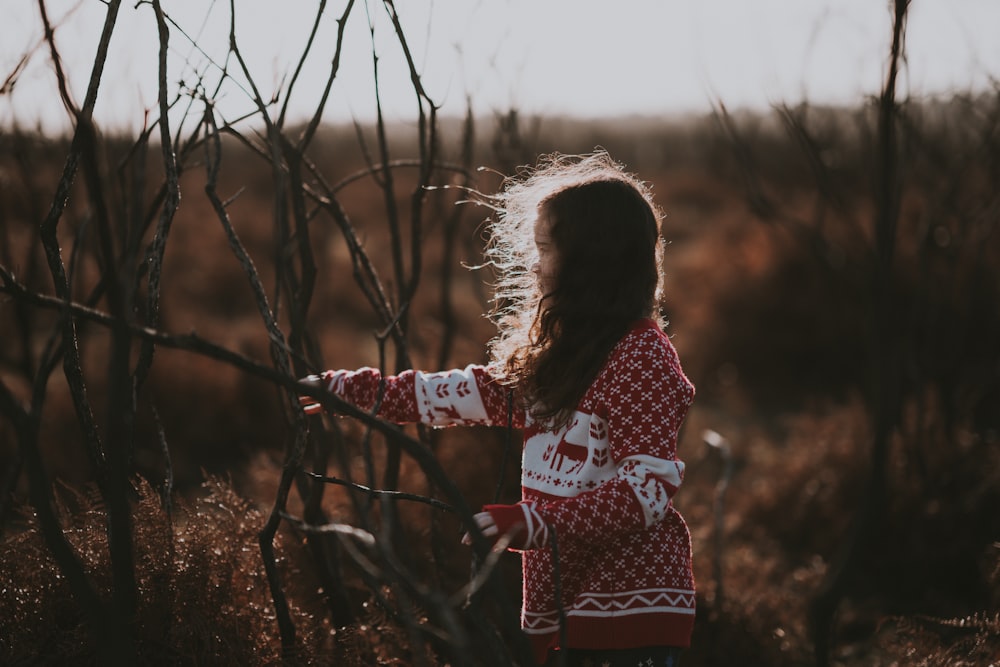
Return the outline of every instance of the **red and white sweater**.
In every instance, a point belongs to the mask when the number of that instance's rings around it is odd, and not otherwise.
[[[676,458],[677,433],[694,397],[694,387],[685,376],[673,345],[653,320],[641,320],[620,340],[566,425],[554,431],[539,426],[525,411],[515,409],[514,426],[523,429],[522,501],[515,505],[487,507],[502,533],[509,530],[519,532],[517,543],[522,546],[523,586],[522,628],[532,639],[539,663],[558,642],[559,630],[550,535],[555,530],[560,558],[559,571],[568,646],[575,648],[626,648],[655,645],[689,647],[695,616],[695,596],[690,535],[687,526],[670,501],[683,479],[684,464]],[[506,390],[482,366],[472,366],[436,374],[410,370],[387,378],[379,416],[399,423],[420,422],[437,426],[460,424],[507,424]],[[325,377],[332,391],[360,408],[372,408],[382,379],[377,369],[364,370],[328,372]]]

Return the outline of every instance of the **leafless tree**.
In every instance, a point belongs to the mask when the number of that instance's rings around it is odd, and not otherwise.
[[[121,2],[110,1],[86,96],[79,106],[72,98],[44,0],[39,0],[49,54],[74,131],[50,210],[34,214],[34,238],[25,257],[42,248],[50,276],[44,279],[34,263],[19,267],[21,257],[2,257],[0,288],[14,317],[4,330],[20,337],[19,385],[0,379],[0,415],[12,425],[20,453],[4,472],[4,499],[24,474],[45,541],[82,610],[103,663],[135,663],[138,655],[136,609],[144,593],[135,576],[132,509],[137,412],[161,349],[178,349],[216,360],[275,386],[285,417],[288,435],[277,493],[258,540],[286,660],[303,660],[274,541],[282,523],[306,539],[334,628],[352,623],[354,611],[345,586],[345,570],[356,572],[393,620],[407,630],[414,664],[429,664],[435,652],[458,664],[530,664],[530,653],[514,627],[516,612],[494,570],[497,560],[476,528],[467,501],[434,456],[431,435],[418,430],[417,437],[321,392],[313,397],[331,411],[357,419],[368,429],[359,446],[367,462],[379,440],[389,451],[379,479],[371,462],[364,483],[351,479],[346,440],[334,422],[303,414],[297,378],[327,366],[308,320],[318,277],[313,230],[317,224],[333,224],[349,251],[355,280],[380,324],[376,334],[384,372],[410,367],[411,306],[423,283],[426,228],[429,210],[442,219],[445,262],[452,262],[462,211],[444,209],[451,174],[460,188],[471,187],[473,125],[470,111],[457,164],[443,160],[436,105],[424,88],[393,0],[364,4],[372,34],[376,115],[372,140],[359,125],[358,137],[368,162],[364,170],[333,183],[310,156],[343,57],[345,25],[363,18],[352,0],[333,18],[322,0],[293,73],[273,100],[267,97],[244,58],[236,30],[237,2],[229,0],[229,51],[224,63],[212,63],[215,80],[202,71],[199,81],[177,88],[167,57],[178,39],[196,44],[156,0],[140,4],[156,23],[159,42],[157,115],[126,152],[114,179],[103,163],[105,147],[92,113],[101,91],[109,42],[116,28]],[[269,344],[269,365],[196,335],[165,332],[161,312],[165,259],[182,196],[182,176],[204,167],[203,190],[251,289]],[[63,532],[39,439],[39,425],[48,387],[60,362],[103,502],[113,575],[111,600],[104,598]],[[473,535],[480,570],[466,589],[448,591],[438,580],[426,580],[403,557],[409,547],[395,507],[403,501],[424,503],[435,512],[453,512]],[[273,197],[273,286],[269,289],[230,212],[239,194],[226,199],[220,190],[220,176],[227,168],[227,146],[241,146],[270,169]],[[396,159],[382,107],[372,11],[387,15],[411,76],[416,115],[414,155]],[[341,200],[343,190],[361,181],[373,181],[380,191],[391,252],[390,278],[386,283],[360,239],[351,215]],[[288,112],[305,62],[315,49],[330,47],[329,64],[320,100],[308,121],[292,127]],[[81,330],[106,332],[107,395],[95,397],[94,380],[81,355]],[[238,75],[253,108],[245,117],[227,120],[216,107],[214,91]],[[330,483],[347,488],[359,519],[356,526],[344,526],[324,514],[323,497]],[[422,471],[431,495],[399,491],[400,467],[407,456]],[[162,426],[158,445],[164,456],[164,503],[171,499],[170,443]],[[75,204],[89,212],[73,238],[65,223],[66,206]],[[158,146],[162,180],[150,190],[145,157]],[[440,289],[441,308],[450,329],[452,286],[447,278]],[[315,36],[329,20],[337,24],[335,44],[320,46]],[[404,211],[399,207],[401,171],[415,171]],[[303,499],[304,516],[293,516],[287,505],[293,491]],[[84,280],[78,267],[84,262],[100,267],[97,280]],[[437,355],[448,358],[452,332],[446,332]],[[104,419],[94,412],[96,403],[104,407]],[[82,191],[73,184],[82,174]]]

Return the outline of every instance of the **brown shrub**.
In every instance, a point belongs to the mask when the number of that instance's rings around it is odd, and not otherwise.
[[[197,496],[180,503],[172,519],[162,508],[156,492],[147,482],[137,482],[138,498],[134,506],[136,575],[139,598],[136,623],[141,664],[259,664],[279,661],[281,650],[269,588],[265,579],[256,536],[264,518],[220,479],[210,478]],[[81,614],[63,577],[42,541],[34,516],[25,512],[25,526],[0,547],[0,606],[0,663],[17,664],[29,661],[51,664],[85,664],[94,661],[95,651]],[[76,491],[63,487],[58,495],[64,529],[94,586],[105,600],[111,593],[104,511],[92,486]],[[295,542],[280,534],[276,547],[283,576],[299,594],[290,602],[303,656],[321,656],[334,650],[335,634],[317,605],[318,594],[301,595],[308,577],[298,568]]]

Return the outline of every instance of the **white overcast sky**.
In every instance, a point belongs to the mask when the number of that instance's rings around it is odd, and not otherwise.
[[[480,112],[517,108],[526,114],[570,114],[581,117],[667,114],[706,111],[714,98],[731,107],[764,108],[774,102],[855,103],[879,90],[890,36],[889,2],[883,0],[538,0],[397,0],[399,15],[428,92],[445,114],[462,114],[467,96]],[[912,0],[908,30],[908,67],[903,89],[918,95],[994,87],[1000,75],[1000,0]],[[357,0],[347,23],[342,66],[324,117],[331,121],[371,118],[374,112],[370,20],[374,24],[384,108],[389,119],[411,119],[416,112],[406,68],[381,1]],[[32,54],[14,89],[0,96],[0,129],[15,121],[55,132],[68,126],[59,100],[50,56],[43,44],[38,5],[34,0],[0,0],[0,78],[6,79],[26,52]],[[96,113],[102,126],[141,127],[146,108],[155,111],[158,43],[152,6],[123,1]],[[305,42],[319,0],[235,0],[238,42],[263,96],[270,98],[291,75]],[[228,0],[162,0],[165,10],[181,28],[173,27],[168,75],[172,87],[195,82],[200,73],[213,88],[227,52],[230,6]],[[106,9],[101,0],[46,0],[75,99],[82,101]],[[329,0],[319,37],[292,98],[292,111],[302,117],[313,109],[332,56],[337,21],[347,0]],[[252,102],[234,81],[225,82],[217,97],[218,108],[230,120],[253,109]]]

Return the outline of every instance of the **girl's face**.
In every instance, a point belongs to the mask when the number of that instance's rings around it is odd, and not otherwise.
[[[538,260],[531,270],[535,274],[542,296],[550,294],[555,288],[555,282],[557,267],[557,257],[555,245],[550,233],[551,223],[547,214],[543,211],[539,211],[534,230],[534,239],[538,254]]]

